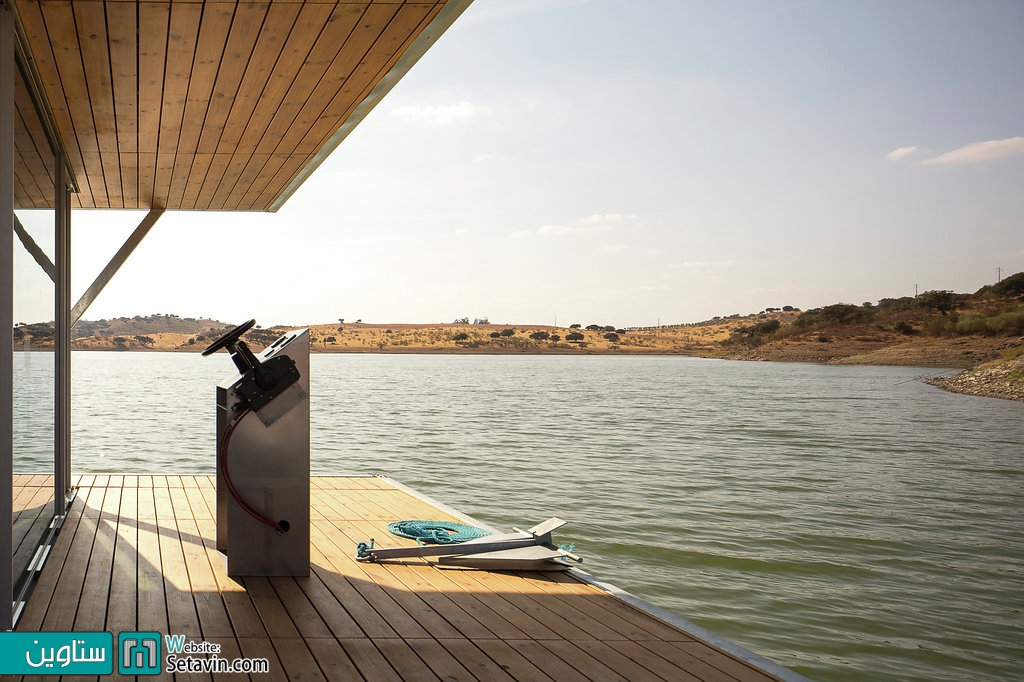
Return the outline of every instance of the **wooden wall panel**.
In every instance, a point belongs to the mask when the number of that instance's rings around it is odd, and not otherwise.
[[[125,207],[135,207],[139,193],[139,157],[137,152],[133,151],[123,151],[118,154],[120,161],[120,175],[123,194],[125,201]]]
[[[158,149],[158,164],[155,192],[163,200],[162,207],[174,206],[173,197],[180,197],[183,192],[183,184],[187,179],[187,173],[173,172],[180,164],[177,158],[190,79],[193,66],[203,8],[201,4],[183,3],[172,3],[168,31],[167,54],[165,69]]]
[[[372,46],[374,58],[361,61],[342,87],[336,93],[318,119],[310,123],[302,140],[293,142],[296,153],[314,155],[325,145],[338,129],[337,122],[347,120],[358,106],[392,67],[418,34],[440,11],[440,6],[411,5],[400,9],[395,19]]]
[[[281,180],[293,178],[311,161],[313,157],[297,155],[288,155],[286,156],[276,156],[281,162],[274,177],[275,182],[266,182],[259,193],[255,193],[257,182],[253,189],[243,197],[243,203],[254,206],[259,210],[269,211],[282,189]]]
[[[310,5],[303,7],[292,5],[273,5],[257,42],[240,90],[225,126],[218,148],[223,153],[233,150],[254,152],[259,135],[244,134],[253,127],[265,126],[304,62],[312,44],[309,35],[316,35],[331,15],[332,7],[325,5]],[[281,39],[281,32],[273,27],[290,26],[288,33]]]
[[[250,72],[266,73],[265,86],[254,108],[244,121],[236,116],[225,132],[222,142],[223,147],[236,149],[243,153],[254,153],[272,122],[279,113],[283,102],[300,99],[310,96],[297,85],[305,70],[305,82],[309,83],[330,65],[326,61],[318,61],[314,43],[309,36],[320,36],[322,45],[333,38],[339,47],[363,14],[363,6],[358,4],[336,8],[326,5],[306,6],[295,23],[286,42],[277,49],[276,64],[270,63],[275,51],[257,52],[250,65]],[[246,189],[228,186],[216,190],[222,196],[242,196]],[[325,27],[330,27],[327,39],[324,36]],[[321,47],[321,60],[327,56]],[[301,107],[301,100],[293,105]],[[245,111],[240,108],[233,113]]]
[[[269,210],[330,139],[444,5],[446,1],[349,0],[14,0],[16,12],[81,194],[72,198],[74,207],[98,207]],[[26,125],[17,144],[19,205],[38,202],[52,170],[33,160],[29,140],[38,146],[43,130]]]
[[[258,197],[261,191],[255,189],[258,185],[261,189],[274,179],[283,162],[283,157],[275,155],[254,155],[252,159],[239,178],[232,191],[228,196],[227,205],[234,206],[248,205],[246,199],[252,196]]]
[[[182,208],[187,209],[196,209],[200,198],[201,190],[210,171],[215,155],[211,154],[196,154],[193,158],[192,168],[190,174],[189,185],[182,199]]]
[[[88,187],[90,194],[87,205],[106,206],[106,191],[95,133],[92,128],[92,114],[71,3],[65,0],[41,3],[42,16],[52,53],[55,74],[67,108],[69,131],[62,131],[62,137],[74,137],[77,142],[81,169],[75,168],[76,176],[89,177]]]
[[[234,150],[220,148],[220,140],[233,106],[239,95],[240,86],[247,66],[268,11],[269,3],[240,3],[236,9],[228,36],[209,111],[207,112],[197,148],[201,153],[229,153]]]
[[[331,22],[321,34],[274,115],[271,122],[256,148],[256,152],[266,154],[285,151],[279,148],[282,140],[294,124],[296,117],[303,108],[310,106],[323,110],[333,93],[325,92],[331,87],[326,83],[334,83],[336,88],[344,79],[344,63],[348,61],[352,36],[369,31],[381,31],[395,14],[397,5],[369,5],[354,31],[347,31],[345,25],[335,28]],[[339,11],[339,19],[346,15],[343,9]],[[340,53],[342,65],[334,66],[338,61]],[[321,89],[321,81],[326,81]]]
[[[218,73],[221,67],[227,38],[234,14],[234,3],[213,2],[206,5],[203,12],[198,41],[189,79],[187,95],[180,136],[177,148],[178,153],[195,153],[198,148],[200,136],[205,125],[207,112],[210,108]]]
[[[138,99],[139,91],[138,84],[139,74],[138,8],[135,2],[113,2],[106,5],[109,46],[109,57],[112,68],[112,85],[114,104],[114,113],[117,130],[117,149],[120,154],[135,154],[138,150],[139,124]],[[136,196],[138,184],[137,177],[131,181],[123,179],[122,184],[127,197]],[[136,188],[129,193],[128,186]]]
[[[166,38],[169,22],[169,7],[168,3],[144,2],[138,6],[139,37],[138,125],[138,149],[140,153],[153,154],[157,153],[160,130],[160,119],[163,97],[163,78],[165,70],[166,52]],[[152,188],[144,186],[140,183],[140,188],[146,197],[152,196]]]

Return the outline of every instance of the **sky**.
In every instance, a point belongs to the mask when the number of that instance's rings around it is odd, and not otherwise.
[[[684,323],[790,305],[805,309],[841,302],[859,304],[931,290],[973,291],[1024,268],[1024,3],[1015,0],[704,1],[674,0],[477,0],[276,214],[167,212],[86,314],[85,319],[161,314],[292,325],[346,321],[426,323],[481,318],[500,324],[610,324],[618,327]],[[81,210],[73,213],[72,297],[76,301],[145,213]],[[27,295],[16,306],[18,321],[53,319]]]

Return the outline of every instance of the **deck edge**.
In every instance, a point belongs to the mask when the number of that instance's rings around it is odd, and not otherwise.
[[[705,628],[699,626],[674,613],[653,604],[594,576],[578,568],[572,567],[569,572],[584,582],[598,588],[657,619],[675,627],[725,652],[762,671],[775,676],[786,682],[813,682],[812,680]],[[454,508],[385,475],[376,475],[396,488],[457,518],[462,521],[493,532],[498,530]]]

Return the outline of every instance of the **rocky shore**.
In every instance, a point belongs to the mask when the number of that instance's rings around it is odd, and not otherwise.
[[[934,379],[927,382],[952,392],[980,396],[1024,401],[1024,357],[1011,360],[999,361],[983,365],[946,378]]]

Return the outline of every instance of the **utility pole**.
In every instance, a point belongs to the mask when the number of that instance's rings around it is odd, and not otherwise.
[[[997,283],[1001,282],[1001,267],[997,267]]]

